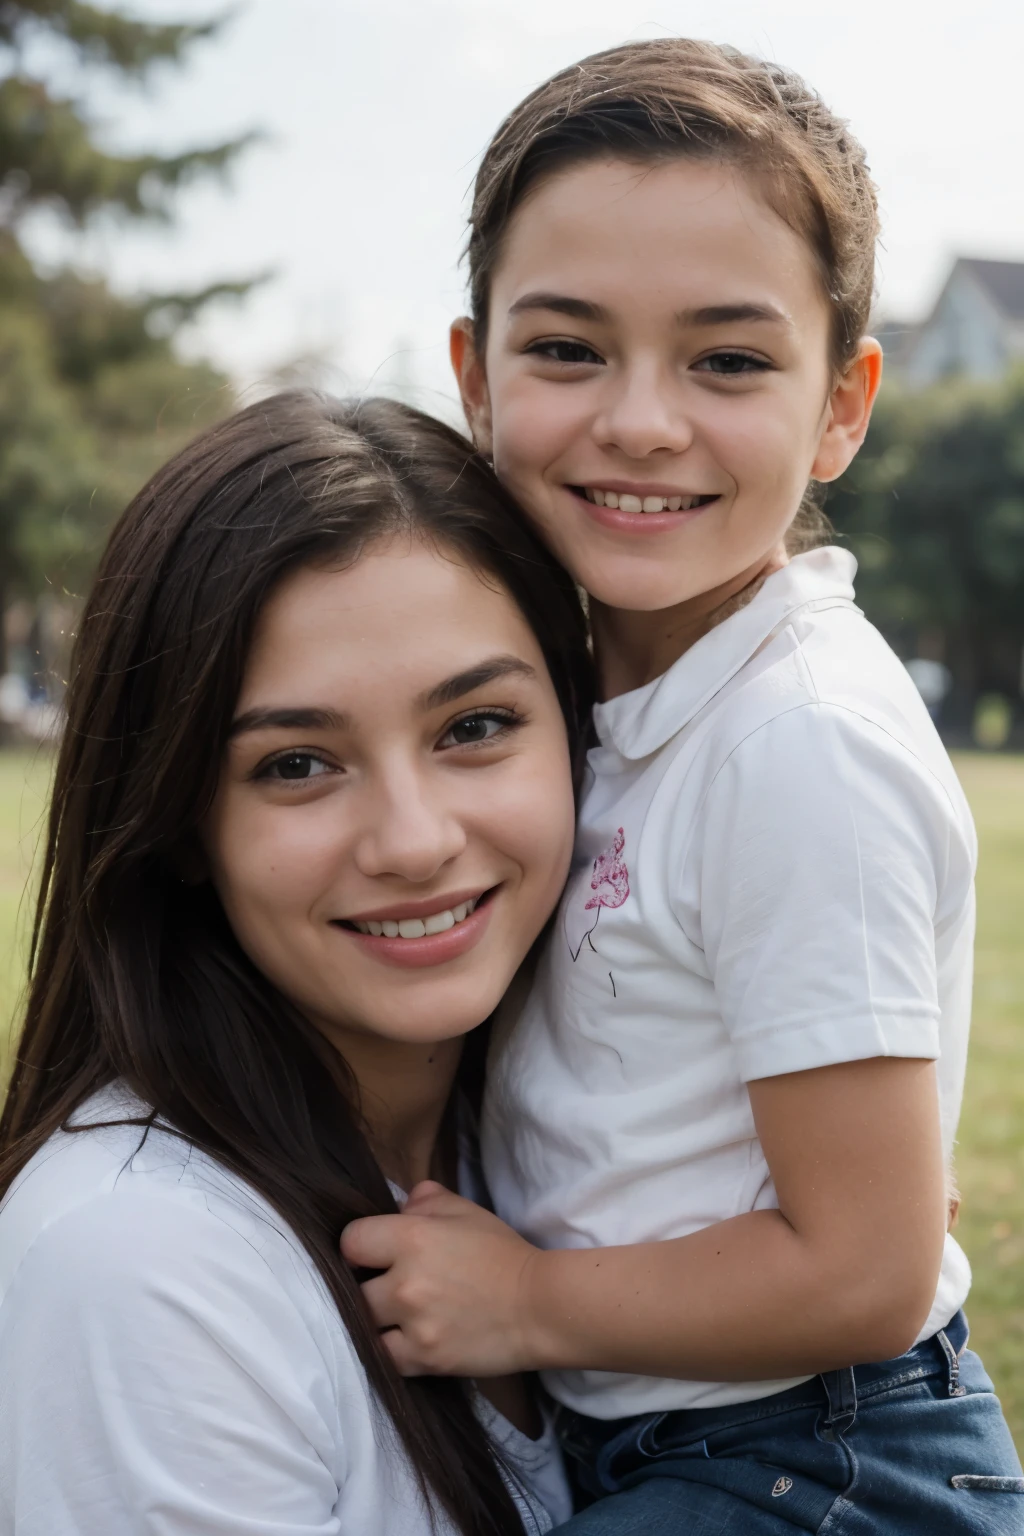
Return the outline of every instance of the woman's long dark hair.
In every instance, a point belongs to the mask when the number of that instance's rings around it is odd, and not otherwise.
[[[34,932],[27,1010],[0,1128],[0,1194],[48,1137],[95,1091],[119,1078],[182,1136],[233,1170],[273,1206],[310,1253],[351,1336],[377,1398],[394,1425],[433,1509],[444,1509],[464,1536],[505,1536],[523,1529],[462,1383],[438,1378],[400,1379],[381,1347],[354,1275],[339,1256],[340,1231],[353,1218],[397,1209],[364,1136],[352,1082],[343,1060],[248,960],[235,939],[211,887],[184,885],[176,873],[213,798],[254,627],[271,588],[296,567],[350,561],[373,540],[405,529],[434,540],[500,582],[518,604],[542,647],[577,752],[591,700],[584,619],[573,586],[540,545],[481,459],[458,433],[416,411],[382,399],[350,404],[292,391],[261,402],[208,431],[164,467],[135,498],[113,532],[81,620],[67,695],[68,720],[57,765]]]

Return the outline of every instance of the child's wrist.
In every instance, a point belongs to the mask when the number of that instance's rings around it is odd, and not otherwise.
[[[550,1370],[567,1368],[570,1348],[566,1325],[572,1315],[566,1301],[568,1272],[576,1255],[570,1250],[547,1250],[535,1249],[523,1272],[521,1290],[522,1370]]]

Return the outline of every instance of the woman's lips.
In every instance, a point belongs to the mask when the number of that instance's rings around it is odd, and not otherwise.
[[[362,933],[349,927],[340,928],[343,933],[364,949],[368,955],[384,964],[400,968],[414,968],[439,965],[460,957],[478,943],[489,923],[497,891],[497,887],[480,899],[474,911],[455,926],[440,933],[417,938],[388,937]]]

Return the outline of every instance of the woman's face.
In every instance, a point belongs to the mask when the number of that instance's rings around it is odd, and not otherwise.
[[[423,1044],[462,1035],[483,1021],[496,1005],[558,899],[571,855],[574,813],[566,729],[539,644],[517,606],[496,582],[419,540],[405,538],[375,545],[348,569],[303,569],[284,580],[263,609],[252,645],[215,801],[202,834],[211,876],[237,938],[257,967],[341,1049],[357,1035]]]

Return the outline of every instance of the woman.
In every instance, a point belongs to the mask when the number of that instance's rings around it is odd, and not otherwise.
[[[401,1380],[380,1343],[337,1239],[352,1217],[396,1211],[404,1189],[428,1175],[454,1183],[479,1050],[462,1045],[493,1009],[558,901],[573,837],[572,768],[591,694],[585,629],[574,591],[461,437],[419,414],[379,400],[348,408],[291,393],[264,401],[206,433],[145,486],[111,536],[76,642],[39,899],[30,996],[0,1134],[0,1528],[16,1536],[381,1532],[519,1532],[524,1512],[545,1528],[538,1487],[558,1519],[567,1511],[545,1439],[533,1443],[459,1382]],[[496,1383],[490,1397],[529,1431],[531,1408],[519,1382]]]

